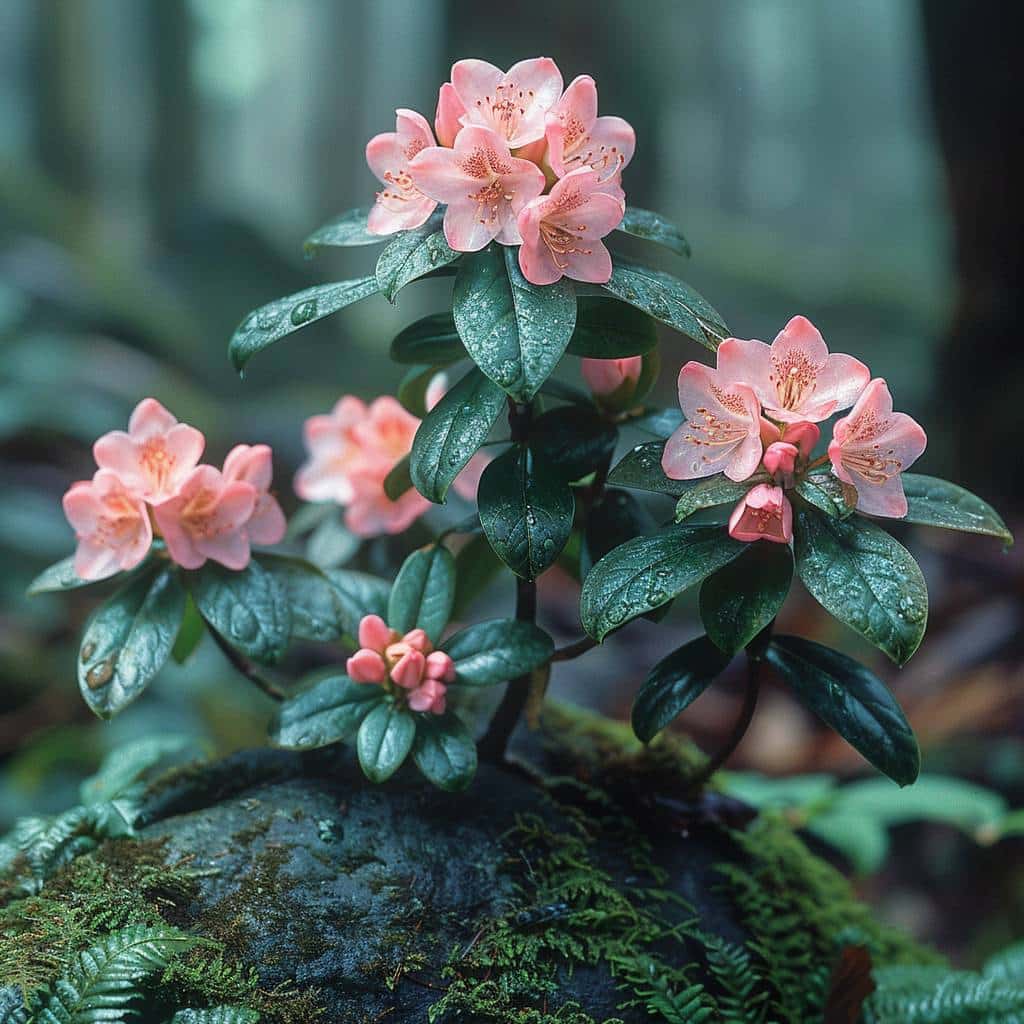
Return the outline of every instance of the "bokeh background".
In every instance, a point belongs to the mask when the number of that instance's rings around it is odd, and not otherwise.
[[[969,484],[1021,527],[1019,446],[1024,359],[1014,322],[1021,270],[1021,139],[1009,4],[940,0],[609,0],[483,5],[454,0],[7,0],[0,11],[0,831],[20,814],[56,811],[73,802],[78,781],[117,742],[158,728],[198,732],[220,751],[261,741],[268,708],[205,646],[185,670],[171,665],[139,703],[110,725],[91,721],[74,684],[75,640],[95,592],[24,599],[25,584],[72,548],[58,500],[71,481],[90,474],[89,443],[123,422],[138,398],[152,394],[206,432],[215,458],[240,439],[272,443],[283,503],[296,507],[288,482],[301,457],[301,421],[348,391],[368,397],[394,389],[399,373],[385,358],[391,334],[443,302],[443,281],[407,289],[396,309],[374,299],[312,326],[259,358],[242,382],[226,361],[227,338],[249,308],[318,282],[365,273],[374,258],[364,249],[302,258],[302,238],[337,212],[372,201],[374,184],[361,155],[368,136],[392,128],[395,106],[414,106],[429,116],[451,61],[472,54],[506,66],[525,56],[553,55],[567,78],[586,71],[598,79],[603,111],[628,117],[640,142],[625,182],[631,201],[662,212],[685,228],[695,255],[671,268],[710,298],[737,336],[770,339],[794,312],[809,315],[834,349],[856,353],[889,380],[900,406],[926,425],[931,443],[918,468]],[[931,582],[932,628],[918,657],[900,673],[831,622],[796,585],[782,627],[826,640],[864,659],[893,684],[923,743],[926,769],[969,777],[1024,805],[1022,557],[988,540],[902,529]],[[886,869],[859,884],[880,911],[969,964],[1024,930],[1024,870],[1020,840],[985,848],[939,825],[899,829]],[[551,691],[624,718],[645,667],[698,630],[693,601],[681,601],[664,627],[640,623],[601,654],[559,669]],[[774,774],[865,771],[858,757],[819,729],[781,690],[770,689],[736,764]],[[728,682],[686,712],[683,727],[706,745],[727,731],[737,700]],[[572,581],[556,569],[543,583],[544,622],[566,640],[578,632]],[[665,336],[660,400],[669,405],[676,366],[703,354],[679,336]],[[507,583],[484,597],[489,609],[511,606]]]

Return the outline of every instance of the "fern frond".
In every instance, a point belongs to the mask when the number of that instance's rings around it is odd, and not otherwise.
[[[242,1007],[224,1006],[205,1009],[185,1009],[177,1011],[167,1024],[256,1024],[260,1019],[260,1013]]]
[[[999,980],[1024,986],[1024,942],[1019,942],[1006,948],[990,958],[983,969],[983,973],[986,978],[994,978]]]
[[[699,933],[699,938],[705,949],[709,969],[722,991],[715,999],[724,1020],[732,1024],[763,1024],[767,1014],[769,993],[761,984],[749,953],[745,948],[725,941],[714,935]]]
[[[878,988],[866,1002],[864,1008],[864,1024],[1024,1024],[1024,988],[1014,981],[967,971],[958,972],[932,966],[922,967],[901,966],[877,969],[874,975]]]
[[[84,804],[94,805],[111,801],[129,791],[156,767],[177,755],[184,754],[200,758],[206,754],[196,737],[180,734],[158,734],[143,737],[138,740],[115,748],[104,759],[95,775],[83,781],[80,791],[80,798]]]
[[[27,1024],[29,1017],[28,1010],[25,1005],[21,989],[15,985],[0,987],[0,1024]]]

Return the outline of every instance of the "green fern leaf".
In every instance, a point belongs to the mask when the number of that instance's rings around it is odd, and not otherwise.
[[[1024,942],[1019,942],[1008,947],[989,959],[984,968],[983,973],[986,978],[994,978],[999,980],[1024,986]]]
[[[188,1009],[178,1010],[167,1024],[256,1024],[260,1019],[260,1013],[242,1007],[220,1006],[206,1009]]]
[[[0,987],[0,1024],[27,1024],[29,1019],[28,1010],[25,1006],[21,989],[15,985]]]

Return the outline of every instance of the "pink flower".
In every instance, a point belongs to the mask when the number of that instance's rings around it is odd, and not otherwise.
[[[813,422],[785,423],[784,439],[789,443],[796,446],[802,459],[808,459],[819,441],[821,433],[820,428]]]
[[[781,487],[765,484],[760,484],[753,487],[736,506],[729,519],[729,535],[738,541],[749,542],[765,540],[777,543],[788,543],[792,538],[792,507]]]
[[[836,476],[845,483],[853,485],[857,492],[857,509],[870,514],[899,518],[907,515],[908,507],[900,476],[925,450],[927,439],[924,429],[907,414],[892,412],[892,398],[885,381],[876,377],[867,386],[849,414],[836,422],[828,452]]]
[[[716,365],[726,380],[739,381],[751,386],[764,406],[766,415],[783,422],[794,422],[800,420],[823,421],[837,411],[852,405],[868,383],[870,372],[859,360],[844,354],[830,354],[818,330],[803,316],[792,318],[770,346],[757,340],[728,339],[719,346]]]
[[[264,444],[252,446],[242,444],[233,447],[224,462],[223,475],[227,481],[240,480],[250,483],[257,492],[255,509],[245,528],[251,542],[260,545],[271,545],[279,543],[284,537],[287,524],[281,507],[269,490],[272,480],[272,449]]]
[[[662,466],[667,476],[674,479],[695,479],[723,472],[733,481],[742,481],[754,473],[760,463],[762,451],[760,406],[752,388],[742,383],[726,381],[721,372],[691,360],[681,370],[677,381],[680,406],[687,420],[668,439],[663,452]]]
[[[136,566],[146,557],[152,542],[152,527],[144,501],[127,488],[115,473],[106,469],[99,469],[91,481],[76,482],[63,497],[63,510],[76,535],[78,544],[74,560],[74,571],[80,579],[99,580]]]
[[[466,109],[454,86],[449,82],[440,87],[434,125],[437,141],[443,147],[453,147],[456,136],[462,127],[462,117],[466,114]]]
[[[519,212],[517,223],[523,241],[519,253],[519,264],[524,276],[533,284],[544,285],[558,281],[563,275],[582,282],[605,283],[611,278],[612,266],[610,254],[601,239],[616,227],[623,217],[624,207],[620,201],[602,191],[598,173],[588,168],[580,168],[555,183],[549,194],[534,199]]]
[[[384,184],[384,189],[377,193],[375,204],[368,215],[367,230],[373,234],[384,235],[421,226],[429,217],[437,205],[435,201],[423,195],[414,182],[409,170],[409,164],[422,149],[435,146],[434,136],[426,119],[415,111],[399,108],[396,112],[396,132],[376,134],[366,145],[366,159],[371,171]]]
[[[408,703],[411,710],[419,712],[425,712],[440,715],[444,714],[446,707],[446,693],[447,687],[440,681],[427,678],[422,684],[409,694]]]
[[[516,216],[528,202],[543,191],[546,183],[543,172],[533,163],[512,156],[503,138],[489,128],[470,126],[460,130],[453,148],[433,147],[422,150],[410,164],[410,172],[417,187],[430,198],[447,204],[444,220],[444,230],[448,244],[457,251],[478,251],[495,239],[504,244],[518,244],[521,240],[516,224]]]
[[[93,453],[99,467],[115,472],[126,488],[144,500],[157,503],[176,494],[199,460],[205,447],[205,438],[201,432],[180,422],[154,398],[146,398],[137,405],[130,418],[128,432],[112,431],[99,438],[94,444]]]
[[[554,107],[562,93],[563,82],[561,74],[553,60],[541,57],[518,62],[507,73],[483,60],[469,59],[459,61],[452,66],[451,82],[464,107],[463,124],[480,126],[494,130],[511,150],[545,137],[545,116]]]
[[[473,455],[468,463],[458,474],[452,484],[457,494],[464,499],[470,501],[475,499],[482,474],[492,460],[492,455],[479,451]],[[444,396],[450,388],[450,376],[444,371],[440,371],[431,378],[425,393],[425,406],[429,412]]]
[[[593,394],[599,397],[616,395],[621,389],[628,390],[630,397],[634,392],[642,371],[643,361],[641,355],[616,359],[582,358],[581,368],[584,379]]]
[[[304,426],[304,442],[310,457],[295,475],[294,488],[299,497],[307,501],[333,501],[344,505],[353,498],[353,491],[350,475],[361,455],[358,443],[354,439],[353,428],[369,414],[366,404],[355,396],[342,396],[329,414],[316,415],[307,419]]]
[[[209,558],[233,570],[245,569],[250,559],[250,544],[246,527],[256,508],[258,493],[253,484],[240,480],[230,480],[213,466],[201,465],[196,468],[185,481],[176,496],[154,507],[153,512],[156,524],[163,536],[171,559],[186,569],[199,569]]]
[[[597,117],[598,102],[596,86],[591,76],[583,75],[574,79],[547,117],[545,133],[548,144],[548,161],[559,178],[581,167],[593,168],[598,174],[601,182],[617,181],[617,176],[630,160],[635,150],[635,132],[623,118],[608,116]]]
[[[795,467],[800,453],[796,445],[783,441],[773,443],[764,451],[763,462],[766,469],[776,482],[785,487],[793,487]]]

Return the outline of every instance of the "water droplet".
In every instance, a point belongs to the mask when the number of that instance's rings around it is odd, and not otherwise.
[[[81,654],[81,660],[84,662],[89,660],[95,652],[96,648],[95,642],[89,641],[82,647]]]
[[[316,299],[310,299],[295,306],[292,310],[290,316],[291,323],[296,326],[300,326],[314,319],[317,315],[318,308]]]
[[[115,668],[115,659],[113,655],[98,663],[88,670],[86,677],[86,682],[90,689],[97,689],[103,686],[109,682],[113,676]]]
[[[261,330],[271,330],[277,325],[281,318],[281,310],[274,308],[270,308],[258,312],[256,315],[256,326]]]

